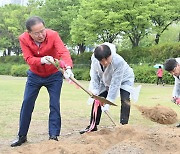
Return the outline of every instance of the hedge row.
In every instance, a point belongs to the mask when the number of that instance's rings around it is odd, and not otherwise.
[[[156,73],[157,69],[153,68],[153,66],[143,65],[132,65],[133,71],[134,69],[135,77],[135,82],[142,83],[156,83],[157,77],[156,78]],[[25,77],[28,69],[28,65],[24,64],[19,65],[1,64],[0,67],[0,74],[3,75],[21,76]],[[89,81],[90,79],[90,77],[89,72],[90,68],[74,68],[73,71],[74,74],[76,79],[79,80],[85,80]],[[166,84],[172,84],[174,83],[174,79],[169,73],[164,71],[164,74],[163,79]]]
[[[133,71],[134,69],[135,78],[135,82],[142,83],[156,83],[157,79],[156,73],[157,69],[150,65],[150,66],[146,64],[144,65],[132,65]],[[163,81],[167,84],[174,84],[174,77],[168,73],[168,72],[164,70],[163,73]]]
[[[21,77],[26,77],[27,75],[27,73],[26,73],[29,68],[30,67],[26,64],[17,65],[5,64],[1,64],[0,67],[0,75],[9,75]],[[83,69],[85,68],[74,68],[73,71],[74,74],[76,79],[79,80],[85,80],[89,81],[90,79],[89,72],[89,68]]]
[[[0,64],[12,64],[10,65],[15,64],[17,65],[18,64],[25,64],[25,62],[22,56],[1,56],[0,59]]]

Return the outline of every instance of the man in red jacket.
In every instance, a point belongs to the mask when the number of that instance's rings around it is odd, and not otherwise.
[[[34,107],[36,99],[41,88],[44,85],[47,89],[50,97],[49,106],[50,110],[49,117],[49,139],[58,141],[57,135],[59,137],[61,127],[60,104],[60,96],[62,84],[63,80],[63,74],[56,69],[50,62],[54,62],[54,59],[61,59],[65,62],[66,66],[66,70],[64,74],[64,77],[68,79],[73,74],[71,70],[72,66],[72,62],[69,51],[67,50],[65,46],[57,32],[46,28],[44,22],[40,17],[35,16],[28,19],[26,23],[27,32],[25,32],[19,37],[20,45],[22,50],[23,56],[30,68],[27,73],[28,75],[24,94],[24,98],[21,109],[20,116],[18,138],[11,145],[12,147],[19,146],[27,141],[27,135],[31,119],[31,117]]]

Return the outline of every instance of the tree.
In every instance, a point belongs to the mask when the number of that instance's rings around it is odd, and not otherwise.
[[[47,0],[49,1],[45,1],[44,5],[37,11],[40,16],[45,20],[46,26],[59,32],[60,35],[64,43],[68,44],[70,42],[70,25],[74,17],[76,16],[77,10],[75,10],[76,6],[79,5],[79,0]]]
[[[147,5],[149,1],[147,0],[130,0],[132,1],[121,0],[122,9],[118,12],[123,15],[123,21],[120,26],[123,32],[124,32],[124,36],[130,37],[129,38],[132,44],[132,47],[135,47],[139,46],[139,42],[147,35],[151,32],[150,25],[149,14],[148,7]]]
[[[19,48],[18,36],[20,35],[20,34],[24,29],[25,28],[20,26],[20,22],[21,18],[17,18],[21,15],[22,17],[22,12],[19,11],[24,9],[22,7],[18,5],[14,5],[10,4],[11,5],[5,5],[4,7],[0,8],[1,12],[0,22],[1,36],[0,40],[1,48],[8,49],[8,54],[9,56],[13,48]]]
[[[152,22],[154,28],[152,29],[156,32],[155,41],[154,39],[156,45],[157,44],[159,43],[159,40],[163,32],[168,29],[168,28],[173,22],[178,21],[179,21],[180,17],[179,15],[180,13],[179,9],[180,5],[179,0],[152,0],[150,4],[149,5],[149,9],[151,13],[150,16],[150,18]]]
[[[30,3],[26,6],[15,5],[13,4],[5,5],[4,7],[0,7],[0,15],[1,13],[0,20],[0,31],[1,35],[0,40],[0,44],[1,48],[6,49],[8,49],[8,55],[10,55],[12,51],[17,55],[19,55],[21,51],[20,48],[18,39],[19,35],[23,33],[26,29],[25,26],[25,22],[30,15],[31,13],[34,9],[33,7],[37,7],[35,0],[30,0]]]
[[[92,0],[86,1],[88,0],[84,0],[82,1],[81,2],[81,6],[77,18],[73,21],[71,31],[73,41],[78,42],[82,42],[87,45],[89,44],[93,44],[95,42],[110,42],[112,43],[118,34],[119,30],[114,28],[117,26],[117,23],[113,23],[116,21],[110,19],[114,16],[116,18],[117,18],[113,12],[109,10],[113,9],[112,8],[109,1],[96,0]]]
[[[135,47],[139,45],[139,41],[146,35],[150,32],[150,28],[149,13],[147,8],[148,0],[112,0],[82,0],[81,5],[78,17],[74,22],[77,23],[81,23],[81,25],[78,24],[79,28],[84,30],[84,32],[76,33],[74,29],[78,30],[75,23],[73,28],[72,26],[72,32],[73,30],[75,35],[76,34],[76,40],[80,39],[81,40],[82,33],[83,33],[83,40],[84,38],[86,44],[94,42],[113,42],[119,34],[120,35],[128,36],[132,44],[132,47]]]

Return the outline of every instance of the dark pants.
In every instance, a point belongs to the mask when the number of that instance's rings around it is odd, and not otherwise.
[[[27,73],[28,75],[25,90],[24,95],[24,99],[22,105],[20,114],[19,131],[18,135],[20,136],[24,136],[27,135],[31,119],[32,114],[38,94],[42,86],[44,86],[47,88],[49,95],[50,98],[49,103],[50,112],[49,115],[49,134],[50,136],[53,135],[59,136],[61,127],[60,105],[60,96],[63,79],[62,77],[62,73],[58,72],[47,77],[43,78],[38,76],[29,70]]]
[[[158,86],[160,80],[161,84],[163,84],[163,82],[162,77],[157,77],[157,84]]]
[[[124,124],[128,124],[129,117],[130,111],[130,104],[128,103],[130,100],[130,93],[122,89],[120,89],[121,104],[120,119],[120,123],[124,125]],[[102,112],[100,104],[98,107],[96,121],[96,125],[99,125]],[[93,115],[94,103],[93,103],[91,112],[90,125],[94,117]],[[107,91],[104,92],[99,95],[100,96],[106,98],[108,93]]]

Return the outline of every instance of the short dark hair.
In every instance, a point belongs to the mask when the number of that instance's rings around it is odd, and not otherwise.
[[[175,58],[169,58],[171,59],[167,59],[164,64],[164,69],[169,72],[172,71],[173,71],[173,70],[177,65],[178,63]]]
[[[42,18],[41,20],[41,18],[37,16],[32,16],[34,17],[30,17],[26,22],[26,29],[29,31],[31,31],[31,27],[39,23],[43,23],[44,26],[45,24],[43,20]]]
[[[106,59],[111,55],[111,51],[109,47],[106,45],[99,45],[99,46],[95,48],[94,53],[95,58],[99,60],[100,61],[105,58]]]

